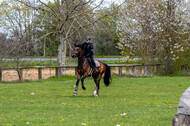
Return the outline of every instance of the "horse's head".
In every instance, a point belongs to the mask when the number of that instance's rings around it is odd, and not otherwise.
[[[72,54],[72,58],[78,57],[80,54],[81,48],[81,44],[74,44],[75,48],[74,46],[74,52]]]

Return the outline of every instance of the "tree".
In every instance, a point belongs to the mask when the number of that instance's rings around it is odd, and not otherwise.
[[[0,14],[1,12],[0,19],[1,19],[0,22],[1,30],[6,33],[6,40],[9,40],[7,44],[7,46],[8,44],[10,49],[8,50],[9,52],[6,56],[13,54],[14,55],[13,57],[17,59],[21,58],[24,55],[30,55],[31,51],[30,48],[33,46],[31,45],[32,39],[32,34],[31,34],[33,30],[32,24],[34,17],[33,19],[34,14],[32,9],[27,9],[22,6],[22,4],[20,4],[12,0],[5,0],[1,3],[0,8]]]
[[[121,38],[119,44],[118,42],[118,47],[123,55],[128,56],[132,58],[136,56],[142,59],[142,63],[161,63],[166,64],[166,68],[165,73],[170,73],[178,70],[173,68],[177,66],[176,62],[179,57],[175,53],[179,54],[179,50],[184,50],[180,52],[180,56],[184,55],[185,52],[189,50],[189,26],[187,26],[190,17],[188,13],[189,3],[188,1],[184,1],[178,2],[174,0],[170,0],[164,1],[160,0],[156,1],[151,0],[151,1],[146,0],[138,1],[128,0],[121,10],[120,17],[118,20],[118,33]],[[186,45],[186,49],[182,47]],[[182,62],[186,59],[183,60]]]
[[[73,1],[67,0],[54,0],[53,5],[54,3],[54,7],[50,1],[46,3],[39,0],[37,1],[41,4],[34,6],[30,1],[26,1],[16,0],[17,2],[21,3],[27,7],[35,9],[39,11],[42,11],[49,14],[53,17],[53,22],[51,22],[49,27],[55,27],[56,31],[50,31],[45,35],[43,36],[46,36],[50,34],[56,34],[58,41],[58,47],[57,51],[58,51],[57,57],[58,61],[57,61],[59,66],[61,66],[61,67],[65,65],[66,57],[67,44],[67,40],[80,29],[84,29],[89,26],[93,25],[96,21],[100,20],[100,18],[96,20],[93,20],[94,10],[95,9],[103,2],[101,0],[100,4],[94,7],[89,6],[95,2],[92,0],[85,1],[83,0],[71,0]],[[61,75],[65,74],[65,68],[64,70],[63,68],[59,70],[59,75]]]
[[[98,22],[96,25],[97,28],[95,33],[96,49],[96,54],[103,55],[117,55],[119,54],[119,50],[116,48],[115,48],[119,40],[119,38],[117,34],[117,30],[116,19],[118,11],[118,9],[119,5],[112,4],[109,8],[104,8],[100,10],[98,10],[97,15],[97,17],[101,17],[103,15],[107,14],[109,15],[100,21],[102,22]],[[110,51],[111,50],[113,51]]]

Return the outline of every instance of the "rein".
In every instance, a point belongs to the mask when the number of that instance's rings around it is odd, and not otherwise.
[[[76,56],[77,54],[78,60],[78,67],[77,65],[78,70],[82,70],[83,68],[87,63],[88,62],[89,62],[87,58],[84,57],[82,52],[81,47],[79,52],[75,52]],[[93,71],[92,66],[88,75],[91,75]]]
[[[78,62],[78,68],[81,70],[84,66],[86,64],[87,60],[85,60],[86,59],[82,56],[84,55],[80,56],[80,52],[78,55],[79,64]],[[83,66],[79,66],[79,65],[81,61],[80,62],[80,58],[81,56],[84,60],[84,61],[82,65]]]
[[[85,65],[88,61],[88,59],[84,58],[84,61],[81,67],[80,65],[79,67],[79,63],[78,66],[78,67],[81,71]],[[93,69],[91,67],[89,74],[87,75],[91,75],[93,71]],[[78,59],[80,63],[79,55],[80,56],[79,54]]]
[[[79,66],[79,64],[78,64],[78,68],[80,68],[80,71],[82,69],[85,64],[86,64],[87,60],[85,60],[85,63],[84,61],[82,66]]]

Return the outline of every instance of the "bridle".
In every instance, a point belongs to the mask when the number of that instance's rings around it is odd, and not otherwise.
[[[80,51],[76,52],[75,50],[72,54],[72,56],[73,58],[78,57],[78,59],[80,55]]]

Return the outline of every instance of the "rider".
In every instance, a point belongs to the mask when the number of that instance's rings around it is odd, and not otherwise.
[[[97,72],[97,71],[94,60],[93,55],[93,43],[91,43],[91,37],[87,36],[85,38],[86,42],[83,43],[81,49],[82,47],[83,53],[83,54],[86,58],[90,58],[91,59],[92,67],[96,72]]]

